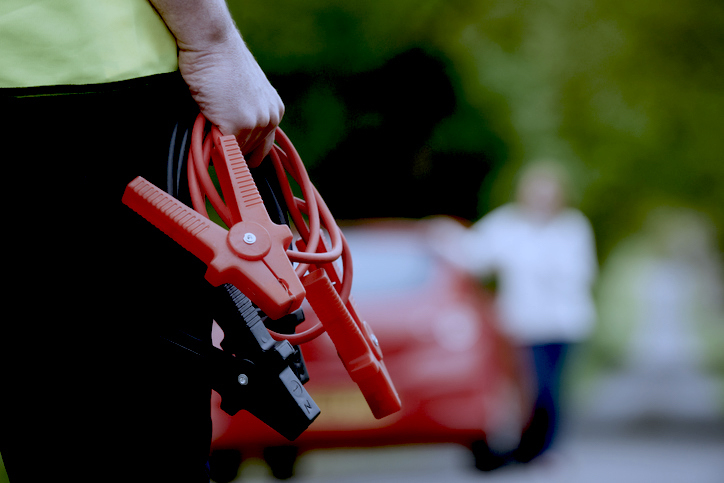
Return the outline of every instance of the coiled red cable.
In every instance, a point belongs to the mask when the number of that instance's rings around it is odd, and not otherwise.
[[[342,300],[347,303],[350,294],[352,281],[352,265],[351,254],[346,241],[332,214],[310,179],[299,154],[283,131],[277,127],[275,134],[275,144],[269,154],[270,160],[273,164],[291,220],[299,236],[296,245],[297,249],[288,249],[286,253],[292,263],[297,263],[295,270],[298,277],[302,278],[312,266],[326,270],[328,274],[336,269],[333,263],[341,258],[343,271],[330,278],[339,280],[335,287]],[[229,228],[232,224],[230,211],[214,185],[209,172],[214,144],[221,134],[216,125],[207,130],[208,121],[199,113],[193,127],[187,166],[189,189],[194,210],[209,218],[206,203],[207,198],[220,218]],[[320,322],[300,334],[282,334],[269,330],[275,340],[287,340],[295,346],[314,339],[325,331]],[[289,181],[290,176],[300,188],[303,198],[295,197]],[[331,245],[327,247],[322,228],[328,233]]]

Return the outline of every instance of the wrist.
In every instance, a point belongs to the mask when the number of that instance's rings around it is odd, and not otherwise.
[[[180,50],[202,52],[217,50],[219,46],[241,37],[230,14],[225,0],[150,0],[159,13],[176,39],[177,44]]]
[[[190,29],[182,35],[176,37],[179,50],[193,52],[211,52],[216,51],[220,48],[231,43],[240,41],[240,34],[232,20],[219,19],[219,21],[210,21],[205,27],[197,29]]]

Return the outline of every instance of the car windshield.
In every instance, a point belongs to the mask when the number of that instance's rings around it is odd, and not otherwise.
[[[424,285],[432,275],[433,267],[433,258],[423,247],[419,241],[407,234],[382,233],[353,231],[345,232],[345,236],[349,244],[352,255],[354,271],[353,276],[353,292],[356,298],[372,295],[376,297],[387,294],[392,295],[404,291],[414,290]]]

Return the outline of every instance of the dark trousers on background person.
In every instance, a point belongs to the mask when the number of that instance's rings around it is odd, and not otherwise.
[[[177,328],[209,342],[212,320],[203,301],[208,284],[203,278],[205,267],[120,201],[127,183],[139,175],[165,188],[170,138],[178,120],[193,119],[195,107],[178,73],[105,85],[0,90],[4,209],[5,316],[0,331],[3,405],[0,414],[0,449],[11,482],[41,481],[65,477],[74,482],[146,481],[208,482],[206,464],[211,436],[210,405],[211,391],[202,362],[162,341],[160,335]]]
[[[569,344],[563,343],[550,343],[546,344],[533,345],[528,348],[532,362],[534,374],[536,391],[532,415],[522,435],[520,443],[513,456],[518,461],[527,462],[542,454],[550,448],[554,441],[560,426],[560,394],[561,378],[566,354],[569,348]]]
[[[485,439],[473,442],[471,447],[475,460],[475,466],[482,471],[491,471],[506,465],[520,463],[527,463],[546,452],[554,444],[560,425],[561,401],[561,379],[566,355],[570,347],[569,343],[550,343],[530,346],[519,346],[519,370],[524,372],[521,381],[525,386],[530,380],[533,401],[530,416],[522,432],[519,443],[515,449],[501,451],[490,447]]]

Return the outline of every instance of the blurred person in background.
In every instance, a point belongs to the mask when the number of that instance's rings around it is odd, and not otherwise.
[[[591,291],[598,271],[593,230],[587,218],[579,211],[568,206],[568,176],[560,164],[548,160],[532,163],[521,172],[517,185],[515,201],[495,209],[466,230],[446,222],[436,229],[440,237],[438,247],[448,247],[442,255],[479,278],[495,277],[497,305],[502,330],[519,349],[521,367],[530,383],[532,407],[528,416],[523,416],[519,438],[512,449],[496,447],[489,439],[491,460],[477,462],[489,469],[514,461],[528,462],[542,454],[551,447],[559,427],[560,405],[560,384],[564,361],[570,345],[584,340],[591,334],[595,321],[595,309]],[[475,454],[485,454],[477,447]]]
[[[0,451],[12,482],[67,478],[71,481],[136,481],[209,482],[206,466],[211,438],[210,385],[204,364],[161,341],[161,336],[177,329],[210,342],[212,322],[202,295],[209,284],[203,279],[205,267],[154,227],[121,203],[124,188],[139,175],[160,187],[167,187],[170,148],[200,111],[226,135],[235,135],[250,164],[259,163],[270,149],[285,106],[245,44],[223,0],[1,0],[0,5],[0,103],[4,119],[0,134],[6,168],[5,198],[18,201],[4,219],[12,234],[6,242],[6,297],[16,316],[2,325],[4,406],[0,418]]]

